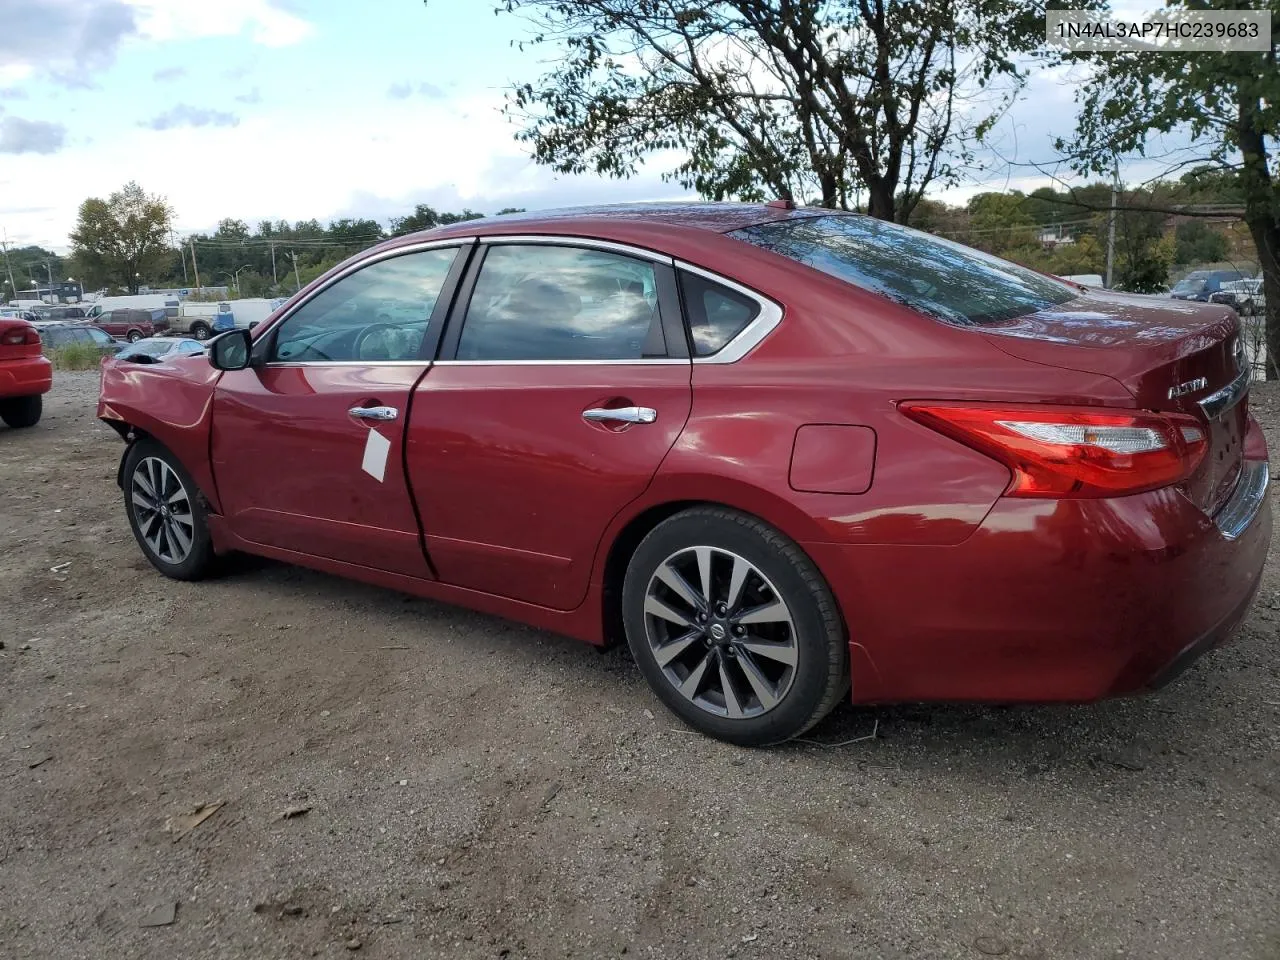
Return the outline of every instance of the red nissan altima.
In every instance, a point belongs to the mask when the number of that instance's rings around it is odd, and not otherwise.
[[[226,551],[250,552],[494,613],[602,645],[625,639],[658,698],[693,727],[733,743],[764,744],[799,735],[841,700],[1087,701],[1157,686],[1232,633],[1258,586],[1271,530],[1266,442],[1247,408],[1250,375],[1234,314],[1224,307],[1084,290],[936,237],[861,216],[779,204],[616,207],[470,222],[390,241],[354,257],[302,291],[252,333],[236,330],[213,340],[210,355],[104,368],[99,415],[128,441],[119,475],[130,525],[143,552],[164,575],[196,580]]]

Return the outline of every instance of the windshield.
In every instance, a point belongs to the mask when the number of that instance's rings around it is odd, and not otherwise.
[[[1070,286],[1023,267],[933,235],[869,217],[854,215],[834,215],[772,222],[734,231],[728,234],[797,261],[946,322],[961,325],[992,323],[1034,312],[1079,296]]]
[[[119,352],[123,355],[133,356],[142,355],[153,357],[160,357],[171,351],[175,345],[171,342],[142,340],[135,343],[125,345]]]
[[[1196,293],[1202,290],[1210,274],[1203,272],[1193,272],[1178,282],[1171,290],[1172,293]]]

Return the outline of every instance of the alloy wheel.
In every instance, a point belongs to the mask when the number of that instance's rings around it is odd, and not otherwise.
[[[651,652],[666,678],[681,695],[706,712],[733,720],[761,716],[782,702],[794,681],[798,657],[796,629],[788,604],[768,578],[748,560],[727,550],[708,546],[695,546],[678,551],[659,564],[647,585],[644,606],[646,636]]]
[[[142,538],[155,556],[169,564],[180,564],[191,554],[195,533],[195,524],[190,496],[175,471],[164,461],[155,457],[145,457],[138,464],[133,473],[131,495],[132,505]]]

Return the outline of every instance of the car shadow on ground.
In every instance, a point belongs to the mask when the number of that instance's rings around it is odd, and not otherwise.
[[[926,704],[858,706],[846,702],[800,739],[769,751],[833,763],[972,774],[998,770],[1026,778],[1049,778],[1070,770],[1081,788],[1091,779],[1106,783],[1117,775],[1159,767],[1220,765],[1219,744],[1246,742],[1273,708],[1236,689],[1243,672],[1234,661],[1235,645],[1210,653],[1170,686],[1145,695],[1080,705]],[[345,617],[376,623],[381,617],[403,629],[406,615],[412,619],[408,646],[435,644],[438,630],[461,631],[479,641],[473,644],[476,669],[507,671],[516,684],[550,663],[572,674],[572,689],[618,711],[654,714],[659,731],[696,737],[665,710],[646,688],[624,644],[604,651],[571,639],[473,611],[261,558],[229,557],[219,589],[296,593],[295,600],[318,595],[340,606]],[[1265,642],[1257,633],[1246,628],[1237,643]],[[450,647],[450,656],[468,657],[466,644]],[[1094,772],[1081,782],[1080,771]]]

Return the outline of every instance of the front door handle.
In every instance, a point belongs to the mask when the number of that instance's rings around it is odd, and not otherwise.
[[[371,407],[353,407],[348,411],[351,416],[361,419],[380,421],[395,421],[398,416],[398,411],[395,407],[383,406],[373,406]]]
[[[606,422],[611,421],[632,424],[650,424],[655,422],[657,418],[657,411],[652,408],[637,406],[629,406],[617,408],[591,408],[584,410],[582,415],[584,419],[594,422]]]

